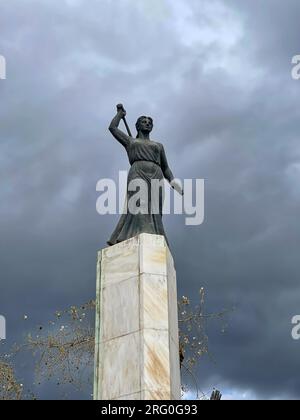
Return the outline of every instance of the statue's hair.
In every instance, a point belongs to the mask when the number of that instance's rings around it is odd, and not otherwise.
[[[136,123],[137,137],[138,139],[138,135],[140,128],[140,123],[142,119],[146,118],[150,119],[150,120],[152,123],[153,126],[153,119],[150,117],[144,116],[140,116],[137,121]]]

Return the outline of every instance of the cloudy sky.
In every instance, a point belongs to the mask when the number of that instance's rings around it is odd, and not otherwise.
[[[177,269],[180,295],[196,296],[200,287],[205,287],[207,310],[211,312],[227,307],[237,306],[225,335],[212,326],[209,343],[216,363],[204,359],[198,373],[201,389],[207,391],[217,385],[227,399],[300,398],[300,342],[291,339],[291,318],[300,312],[299,256],[300,228],[299,220],[300,188],[299,104],[300,82],[291,78],[291,58],[300,52],[300,2],[294,0],[0,0],[0,52],[7,60],[7,80],[0,80],[0,233],[0,314],[7,318],[8,342],[19,341],[28,329],[49,319],[55,310],[92,299],[95,294],[95,263],[97,250],[103,248],[117,221],[117,216],[99,216],[96,212],[96,182],[103,177],[117,179],[119,169],[128,170],[127,158],[122,148],[106,130],[118,102],[126,104],[129,124],[133,128],[137,117],[144,114],[152,116],[156,125],[152,137],[164,143],[171,168],[178,178],[205,178],[205,223],[197,227],[185,226],[183,216],[166,216],[165,224]],[[57,398],[55,387],[43,386],[41,397]],[[21,317],[30,313],[29,323],[25,327]]]

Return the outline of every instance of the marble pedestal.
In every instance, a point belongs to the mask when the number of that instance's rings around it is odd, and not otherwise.
[[[176,274],[173,259],[163,236],[142,234],[134,238],[100,251],[98,256],[97,273],[96,339],[94,393],[94,400],[179,400],[181,395],[180,382],[177,301]]]

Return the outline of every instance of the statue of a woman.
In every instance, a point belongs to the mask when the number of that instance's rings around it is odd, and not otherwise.
[[[150,134],[153,128],[153,122],[152,118],[143,116],[139,118],[136,124],[137,136],[135,139],[122,131],[118,128],[121,120],[125,119],[126,111],[122,105],[117,106],[118,111],[111,123],[109,129],[113,136],[125,147],[131,166],[128,176],[127,187],[127,213],[122,215],[120,220],[108,243],[109,245],[113,245],[131,238],[141,233],[147,233],[166,236],[162,221],[163,199],[164,194],[163,187],[163,182],[160,182],[159,194],[151,194],[151,183],[153,180],[162,181],[165,177],[174,189],[183,194],[181,186],[176,182],[168,164],[163,145],[159,143],[150,140]],[[131,182],[143,180],[148,187],[147,190],[148,197],[147,208],[148,212],[131,212],[128,204],[136,191],[129,187]],[[153,212],[153,208],[158,208],[158,211]]]

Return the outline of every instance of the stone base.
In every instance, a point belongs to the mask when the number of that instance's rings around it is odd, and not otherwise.
[[[179,400],[181,396],[179,354],[177,299],[176,274],[172,257],[163,236],[142,234],[134,238],[103,250],[99,252],[97,268],[96,344],[95,363],[94,400]]]

